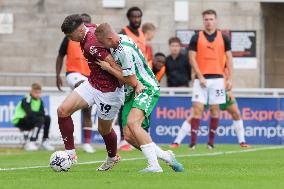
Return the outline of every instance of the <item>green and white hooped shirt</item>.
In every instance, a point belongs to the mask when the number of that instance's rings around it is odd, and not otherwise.
[[[111,48],[110,51],[114,59],[122,68],[123,76],[128,76],[133,75],[135,74],[137,78],[143,85],[149,89],[154,91],[158,91],[160,88],[158,81],[156,79],[154,74],[148,65],[147,61],[138,47],[132,39],[125,35],[119,35],[120,39],[119,46],[115,49]],[[133,92],[133,87],[126,85],[125,86],[126,92],[126,96]]]

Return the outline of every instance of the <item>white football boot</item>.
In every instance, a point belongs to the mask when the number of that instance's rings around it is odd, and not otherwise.
[[[111,170],[114,166],[116,164],[121,160],[121,158],[119,154],[116,155],[116,156],[112,158],[108,157],[107,158],[105,162],[96,170],[98,171],[106,171]]]
[[[96,151],[92,146],[92,145],[88,143],[84,143],[82,146],[82,149],[87,153],[94,153]]]
[[[54,146],[51,145],[49,141],[50,140],[44,140],[41,145],[42,149],[43,149],[47,151],[54,151],[55,150]]]
[[[39,149],[35,142],[30,141],[26,143],[24,147],[25,150],[28,151],[37,151]]]

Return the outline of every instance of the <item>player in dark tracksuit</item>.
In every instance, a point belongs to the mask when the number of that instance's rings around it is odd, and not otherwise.
[[[30,136],[29,138],[29,142],[26,143],[25,148],[28,151],[33,151],[38,149],[38,145],[37,147],[35,143],[37,141],[39,133],[42,128],[44,132],[43,137],[42,147],[46,150],[54,151],[53,150],[55,149],[49,144],[48,139],[48,137],[50,125],[50,117],[49,115],[45,115],[44,106],[43,102],[40,96],[41,96],[41,87],[39,84],[35,83],[32,85],[32,89],[30,93],[30,94],[23,98],[18,104],[14,113],[12,123],[22,131],[32,131]]]

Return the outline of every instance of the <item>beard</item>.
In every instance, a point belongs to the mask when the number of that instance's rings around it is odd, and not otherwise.
[[[138,23],[130,23],[130,27],[137,30],[141,25],[141,21],[138,25]]]

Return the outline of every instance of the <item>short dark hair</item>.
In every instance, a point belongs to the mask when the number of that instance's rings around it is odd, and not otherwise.
[[[181,46],[181,40],[177,37],[171,37],[168,42],[169,46],[170,45],[173,43],[179,43]]]
[[[86,13],[82,13],[81,16],[83,16],[91,18],[91,16],[90,15]]]
[[[83,22],[87,23],[86,22],[87,21],[82,18],[84,17],[88,19],[88,20],[87,24],[88,23],[92,22],[91,21],[91,16],[90,15],[86,13],[82,13],[81,15]]]
[[[128,9],[128,10],[126,15],[128,19],[129,18],[132,12],[135,11],[140,11],[142,17],[143,15],[142,10],[138,7],[132,7]]]
[[[211,9],[207,9],[209,10],[206,10],[202,12],[202,16],[209,15],[215,15],[216,19],[217,18],[217,14],[215,10]]]
[[[154,57],[161,56],[165,58],[166,57],[165,54],[161,52],[156,52],[158,53],[155,53]]]
[[[66,34],[71,33],[79,27],[83,22],[82,17],[78,14],[72,14],[74,15],[70,15],[65,18],[61,26],[61,28],[62,32]]]

